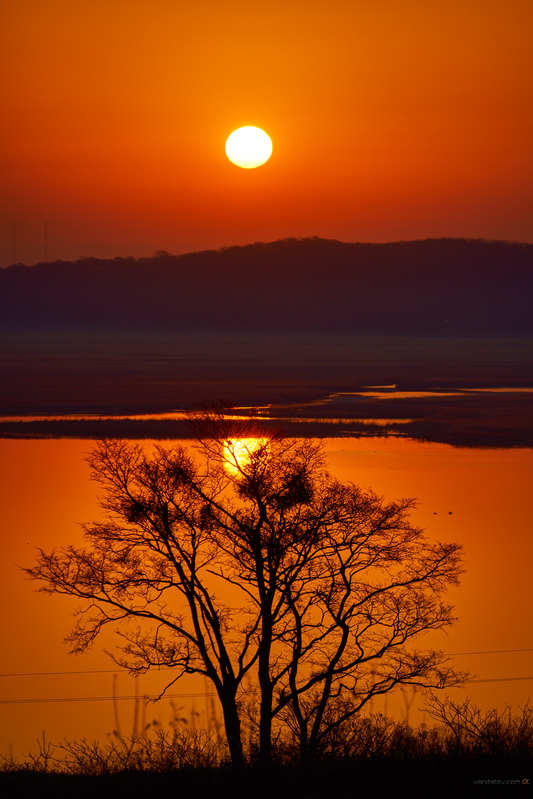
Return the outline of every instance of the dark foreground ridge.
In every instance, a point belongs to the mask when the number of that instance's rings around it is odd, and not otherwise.
[[[100,328],[119,330],[182,331],[297,331],[432,335],[523,335],[533,332],[533,317],[530,312],[533,289],[533,244],[463,239],[441,239],[381,244],[346,243],[310,237],[179,255],[162,253],[150,258],[81,259],[74,262],[59,261],[31,266],[16,265],[0,270],[0,328],[33,330]]]

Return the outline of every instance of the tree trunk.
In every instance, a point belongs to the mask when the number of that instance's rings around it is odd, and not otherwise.
[[[299,735],[299,757],[301,765],[307,765],[309,759],[309,754],[310,750],[308,732],[308,722],[301,717],[298,719]]]
[[[244,765],[244,759],[241,734],[241,726],[234,695],[230,695],[221,697],[226,737],[231,758],[232,766],[236,768],[242,768]]]
[[[272,687],[269,683],[261,686],[260,723],[259,748],[259,756],[261,764],[269,765],[272,758],[272,698]]]
[[[261,695],[260,708],[259,741],[259,759],[261,764],[266,766],[270,765],[272,757],[272,705],[273,689],[270,674],[270,660],[272,636],[271,624],[269,619],[263,619],[263,625],[261,650],[259,656],[258,675]]]

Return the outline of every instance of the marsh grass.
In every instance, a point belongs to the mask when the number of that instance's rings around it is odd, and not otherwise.
[[[462,703],[432,698],[425,708],[436,724],[412,727],[405,721],[396,721],[379,713],[349,720],[335,729],[323,742],[312,763],[301,764],[297,742],[290,734],[278,737],[274,751],[273,772],[303,768],[309,773],[316,769],[329,771],[367,768],[371,764],[391,767],[400,763],[418,765],[442,764],[456,768],[471,764],[477,767],[489,764],[527,766],[533,756],[533,709],[527,704],[514,714],[511,709],[482,711],[468,700]],[[215,718],[208,720],[208,730],[197,728],[193,714],[187,717],[174,707],[174,716],[167,726],[153,721],[136,729],[138,714],[134,714],[134,727],[128,735],[121,733],[120,726],[107,735],[107,741],[69,740],[54,744],[43,735],[34,751],[21,760],[3,756],[0,761],[1,774],[30,773],[34,775],[57,774],[93,777],[130,773],[160,775],[182,772],[231,772],[228,751]],[[247,771],[256,771],[256,753],[254,745],[254,719],[250,714],[246,720]]]

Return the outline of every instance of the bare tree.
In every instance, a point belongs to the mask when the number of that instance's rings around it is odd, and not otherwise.
[[[289,612],[286,630],[279,635],[288,650],[286,686],[285,681],[273,710],[274,716],[281,711],[297,735],[303,757],[312,755],[332,730],[363,709],[373,698],[405,685],[439,688],[460,683],[464,677],[446,666],[446,660],[440,652],[411,650],[408,646],[420,633],[439,629],[453,621],[452,607],[440,601],[440,595],[449,583],[457,580],[459,569],[459,548],[456,544],[429,543],[422,531],[408,524],[407,513],[414,504],[410,499],[386,504],[371,492],[364,492],[356,486],[329,481],[327,505],[334,510],[334,517],[321,532],[320,540],[302,559],[302,572],[296,575],[293,571],[283,585]]]
[[[245,687],[252,680],[258,689],[258,749],[264,763],[271,759],[273,731],[291,725],[297,732],[303,757],[313,752],[336,719],[347,719],[374,697],[405,684],[439,687],[455,684],[459,676],[446,667],[442,653],[409,651],[408,645],[419,633],[440,628],[452,622],[452,609],[440,601],[441,592],[460,574],[458,545],[433,543],[407,521],[411,500],[390,503],[354,485],[340,483],[325,472],[323,448],[316,442],[255,434],[242,430],[230,432],[216,416],[205,418],[196,448],[154,446],[152,453],[121,441],[100,441],[89,459],[92,476],[104,489],[105,520],[84,526],[88,549],[69,548],[41,554],[27,574],[43,583],[41,590],[73,596],[85,601],[68,640],[74,653],[87,650],[104,628],[115,625],[121,641],[113,658],[135,674],[159,666],[173,669],[163,693],[185,674],[200,674],[212,682],[220,703],[232,764],[244,764],[241,723]],[[329,712],[343,702],[342,714]]]

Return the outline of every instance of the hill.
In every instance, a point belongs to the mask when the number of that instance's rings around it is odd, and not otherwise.
[[[431,335],[525,335],[533,332],[533,317],[530,313],[533,290],[533,245],[495,241],[460,239],[438,239],[380,244],[345,243],[337,241],[315,238],[286,240],[179,255],[160,253],[152,258],[81,259],[73,262],[59,261],[28,266],[16,265],[0,270],[0,326],[4,329],[111,329],[165,331],[299,331]]]

